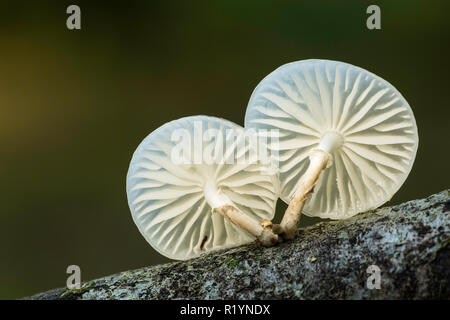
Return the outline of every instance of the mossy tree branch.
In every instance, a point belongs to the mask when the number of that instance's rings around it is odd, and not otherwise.
[[[192,260],[148,267],[109,276],[90,282],[81,290],[68,292],[63,288],[35,295],[26,299],[244,299],[436,299],[450,299],[450,250],[448,246],[450,237],[450,210],[449,189],[424,199],[416,200],[392,207],[385,207],[338,222],[324,222],[302,230],[295,239],[271,248],[265,248],[259,245],[251,245],[211,254]],[[381,271],[380,289],[368,289],[366,284],[369,276],[366,269],[371,265],[377,265]]]

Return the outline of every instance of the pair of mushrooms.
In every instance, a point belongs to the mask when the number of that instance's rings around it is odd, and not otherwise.
[[[389,200],[404,182],[412,167],[418,146],[417,128],[413,114],[407,102],[391,84],[366,70],[341,62],[325,60],[303,60],[283,65],[264,78],[258,85],[250,98],[245,117],[245,128],[261,132],[275,130],[279,133],[277,143],[267,143],[266,147],[271,155],[276,154],[277,169],[265,161],[235,161],[236,154],[244,158],[251,153],[247,139],[241,127],[236,124],[219,118],[203,116],[187,117],[167,123],[153,132],[143,140],[133,155],[127,177],[127,196],[133,219],[145,239],[158,251],[169,258],[183,260],[197,256],[205,252],[233,247],[249,243],[257,239],[265,246],[276,244],[282,238],[289,239],[295,236],[301,214],[333,219],[344,219],[364,211],[376,208]],[[289,204],[280,225],[271,225],[278,197]],[[208,143],[197,143],[198,136]],[[210,161],[205,161],[204,154],[209,155]],[[178,161],[173,160],[178,151]]]

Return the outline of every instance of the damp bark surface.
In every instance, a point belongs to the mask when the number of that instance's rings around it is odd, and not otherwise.
[[[34,295],[24,299],[450,299],[450,293],[450,189],[423,199],[415,200],[391,207],[386,207],[364,213],[342,221],[323,222],[299,231],[295,239],[267,248],[255,244],[205,255],[195,259],[141,268],[86,282],[80,290],[56,289]],[[372,274],[366,271],[370,265],[376,265],[380,271],[380,289],[368,289],[368,282],[374,284]]]

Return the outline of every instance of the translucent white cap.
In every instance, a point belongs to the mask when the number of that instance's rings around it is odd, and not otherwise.
[[[238,246],[254,241],[254,237],[245,230],[235,225],[211,209],[227,204],[233,205],[257,221],[273,218],[278,195],[276,191],[276,180],[273,173],[260,161],[247,161],[245,155],[249,153],[249,146],[243,133],[243,128],[229,121],[217,118],[204,116],[195,116],[179,119],[165,124],[146,137],[137,148],[131,161],[127,177],[127,196],[133,219],[143,236],[158,252],[172,259],[185,260],[212,250],[218,250]]]
[[[309,164],[308,156],[311,150],[320,148],[332,155],[332,164],[322,172],[314,188],[314,192],[306,202],[303,213],[310,216],[335,219],[347,218],[358,213],[378,207],[390,199],[403,183],[411,170],[418,146],[418,134],[413,112],[404,98],[391,84],[379,77],[361,68],[342,62],[323,60],[303,60],[283,65],[264,78],[258,85],[250,98],[245,119],[246,128],[268,129],[279,128],[280,134],[278,146],[273,146],[279,153],[279,172],[281,197],[285,202],[289,202]]]

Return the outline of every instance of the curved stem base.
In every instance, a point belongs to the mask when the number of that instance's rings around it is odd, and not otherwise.
[[[272,230],[272,224],[269,220],[264,220],[260,223],[258,223],[254,220],[249,217],[233,206],[229,205],[224,205],[214,209],[214,212],[218,212],[227,218],[233,223],[238,226],[243,228],[249,232],[257,238],[262,245],[267,246],[273,246],[279,242],[279,237]]]

